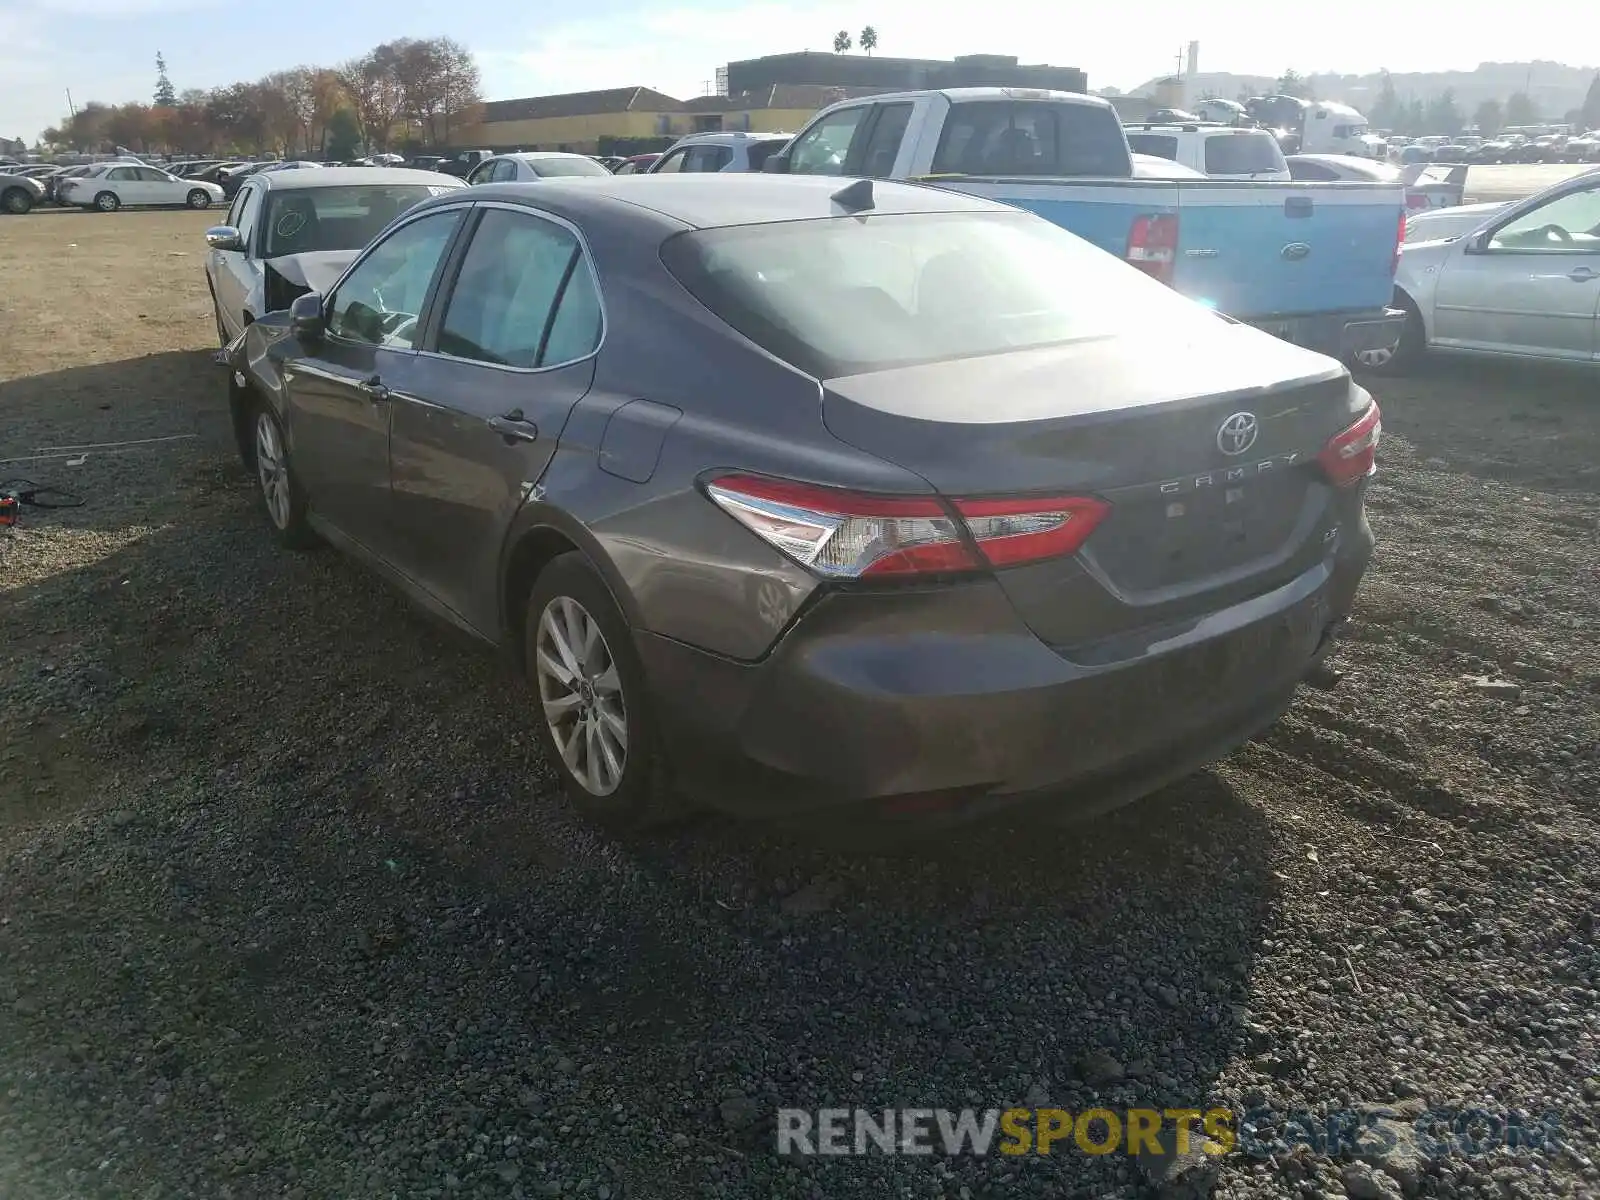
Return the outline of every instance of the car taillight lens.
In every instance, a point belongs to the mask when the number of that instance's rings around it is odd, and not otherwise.
[[[1407,217],[1406,213],[1403,209],[1399,214],[1396,238],[1393,250],[1391,264],[1391,277],[1397,272],[1406,235]]]
[[[1355,423],[1329,440],[1318,456],[1318,461],[1328,479],[1336,486],[1351,486],[1375,471],[1375,455],[1381,436],[1381,412],[1374,402]]]
[[[736,475],[720,477],[706,486],[707,495],[722,509],[774,547],[823,576],[845,579],[969,572],[989,566],[1004,567],[1074,553],[1110,509],[1104,502],[1086,497],[967,499],[953,501],[954,513],[936,498],[871,495],[764,477]]]
[[[1172,283],[1178,239],[1178,217],[1171,214],[1146,214],[1135,218],[1130,228],[1125,258],[1132,265],[1164,283]]]

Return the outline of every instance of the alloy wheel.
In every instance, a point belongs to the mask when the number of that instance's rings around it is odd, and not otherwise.
[[[256,464],[258,477],[270,518],[278,530],[288,530],[291,514],[291,503],[287,462],[276,424],[268,413],[263,412],[258,415],[256,427]]]
[[[557,749],[572,776],[589,794],[604,798],[620,787],[627,765],[628,745],[627,706],[617,665],[598,622],[575,598],[559,594],[547,604],[539,619],[535,649],[537,686],[544,716]]]

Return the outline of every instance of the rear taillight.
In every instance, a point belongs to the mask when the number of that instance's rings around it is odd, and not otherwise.
[[[1406,213],[1403,209],[1399,215],[1395,244],[1394,244],[1391,263],[1391,277],[1397,272],[1406,235],[1407,217]]]
[[[1336,486],[1351,486],[1375,471],[1375,456],[1381,435],[1381,415],[1377,404],[1373,403],[1357,421],[1328,441],[1318,456],[1318,461],[1328,479]]]
[[[1130,227],[1125,258],[1132,265],[1164,283],[1172,284],[1179,232],[1178,217],[1174,214],[1146,214],[1136,217]]]
[[[871,495],[764,477],[735,475],[721,477],[706,486],[707,495],[726,512],[777,549],[825,577],[848,579],[952,573],[1015,565],[1075,553],[1109,509],[1102,501],[1086,497],[967,499],[952,501],[954,511],[936,498]]]

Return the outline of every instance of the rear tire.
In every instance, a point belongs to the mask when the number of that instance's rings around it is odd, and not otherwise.
[[[534,721],[539,741],[577,808],[588,817],[613,828],[641,828],[654,822],[664,782],[643,671],[629,626],[603,578],[583,554],[573,551],[554,558],[533,581],[525,613],[523,661],[538,707]]]
[[[211,201],[210,194],[201,189],[194,189],[187,195],[187,204],[189,208],[196,210],[202,210],[210,207]]]
[[[1399,375],[1414,369],[1421,359],[1426,349],[1426,331],[1420,314],[1410,299],[1402,294],[1397,296],[1395,304],[1406,312],[1406,319],[1399,341],[1389,348],[1358,353],[1350,356],[1348,364],[1354,371],[1377,375]]]
[[[6,212],[13,215],[22,215],[28,213],[33,205],[33,197],[30,191],[21,187],[14,187],[5,191],[0,197],[0,207]]]
[[[107,191],[99,193],[95,198],[94,205],[97,210],[104,213],[111,213],[117,211],[121,206],[120,198],[114,192]]]

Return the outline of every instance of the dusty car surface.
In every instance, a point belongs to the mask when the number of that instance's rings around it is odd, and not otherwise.
[[[1362,501],[1380,430],[1377,406],[1337,362],[1208,312],[1108,254],[1032,215],[955,191],[836,178],[678,177],[485,186],[425,201],[383,234],[334,285],[250,326],[229,348],[235,425],[272,531],[291,547],[322,537],[373,565],[432,611],[514,654],[537,688],[535,725],[576,800],[603,817],[632,821],[647,813],[664,773],[686,794],[748,814],[790,818],[828,808],[865,820],[957,821],[1031,800],[1064,807],[1063,786],[1079,785],[1096,808],[1135,797],[1222,754],[1276,719],[1347,613],[1373,547]]]
[[[205,232],[207,284],[213,299],[218,335],[223,345],[264,312],[287,308],[296,296],[330,285],[363,247],[406,209],[428,197],[465,186],[459,180],[433,172],[390,168],[321,168],[262,172],[249,176],[237,192],[224,223]]]

